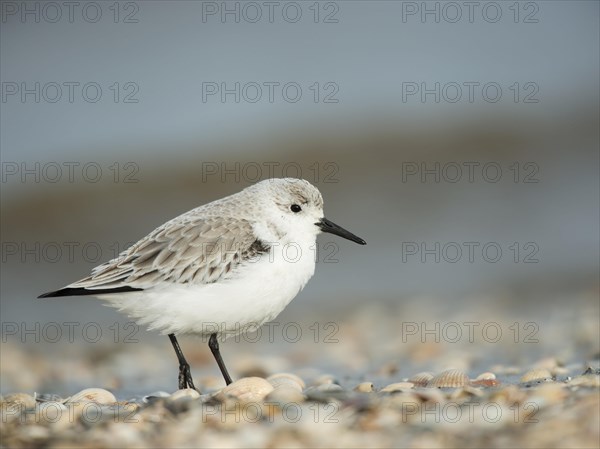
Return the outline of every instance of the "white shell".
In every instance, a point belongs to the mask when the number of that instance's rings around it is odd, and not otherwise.
[[[254,402],[261,401],[270,393],[274,390],[274,387],[265,379],[257,377],[246,377],[238,380],[227,386],[215,394],[214,397],[222,401],[229,397],[231,397],[243,402]]]
[[[354,391],[358,392],[369,393],[374,391],[374,386],[372,382],[363,382],[359,384],[354,388]]]
[[[438,388],[455,388],[462,387],[469,384],[470,380],[467,374],[459,370],[454,369],[450,369],[442,372],[435,376],[427,383],[427,387]]]
[[[81,402],[94,402],[100,404],[113,404],[117,401],[114,395],[110,391],[99,388],[90,388],[82,390],[64,401],[65,404],[71,404]]]
[[[288,386],[295,389],[300,392],[302,392],[306,386],[305,383],[301,378],[294,374],[288,373],[280,373],[269,376],[266,380],[276,389],[280,386]]]
[[[485,372],[480,374],[476,377],[476,380],[492,380],[496,379],[496,375],[493,373],[489,372]]]
[[[200,393],[194,389],[190,388],[186,388],[188,389],[183,389],[175,391],[172,395],[170,395],[169,399],[175,401],[181,399],[196,399],[200,398]]]

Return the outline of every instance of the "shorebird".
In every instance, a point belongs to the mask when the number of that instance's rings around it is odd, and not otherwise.
[[[363,245],[365,241],[324,217],[322,196],[318,189],[305,180],[282,178],[261,181],[235,194],[193,209],[168,221],[108,262],[94,268],[89,276],[58,290],[42,294],[39,298],[90,295],[104,300],[151,330],[157,330],[169,336],[179,362],[179,388],[195,388],[189,367],[175,335],[198,335],[208,339],[208,344],[227,385],[232,382],[220,352],[218,339],[253,330],[276,317],[302,289],[314,274],[315,266],[316,236],[321,232],[331,233]]]

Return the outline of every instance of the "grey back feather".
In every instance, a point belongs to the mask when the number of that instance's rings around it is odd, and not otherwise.
[[[75,288],[98,289],[117,288],[125,285],[135,288],[144,289],[162,282],[169,282],[187,284],[208,284],[231,275],[239,265],[260,254],[268,251],[268,247],[254,236],[252,225],[249,220],[231,217],[205,217],[187,220],[186,214],[178,218],[179,222],[172,221],[158,228],[152,233],[123,252],[116,258],[95,268],[90,276],[69,286]]]
[[[318,208],[323,206],[322,196],[316,188],[306,181],[294,179],[273,179],[260,182],[237,193],[189,211],[164,224],[123,252],[116,258],[95,268],[90,276],[68,286],[69,288],[108,289],[126,286],[143,290],[164,282],[187,284],[208,284],[235,275],[236,268],[258,255],[269,251],[269,247],[254,236],[253,224],[263,205],[259,200],[267,196],[284,210],[289,207],[288,203],[293,200],[302,203],[312,201]]]

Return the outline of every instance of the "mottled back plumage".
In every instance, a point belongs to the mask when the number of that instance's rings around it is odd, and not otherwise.
[[[276,193],[282,188],[302,205],[312,201],[316,207],[323,208],[322,194],[306,181],[291,179],[275,179],[264,181],[249,187],[238,193],[194,209],[171,220],[158,228],[123,252],[116,258],[95,268],[90,276],[68,286],[72,289],[101,290],[118,289],[126,286],[132,289],[144,289],[163,283],[192,284],[207,284],[216,282],[234,274],[239,266],[268,251],[270,244],[256,238],[254,228],[262,204],[256,202],[255,192],[267,188]],[[282,208],[288,208],[289,196],[274,194],[275,203]]]

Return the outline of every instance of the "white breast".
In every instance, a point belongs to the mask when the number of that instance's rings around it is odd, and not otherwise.
[[[100,296],[111,304],[126,313],[140,324],[164,333],[209,335],[213,333],[224,334],[229,336],[252,330],[266,322],[274,319],[300,291],[314,274],[316,246],[314,240],[300,243],[275,244],[270,253],[261,255],[253,262],[240,267],[235,276],[229,279],[211,284],[195,285],[161,284],[150,290]]]

